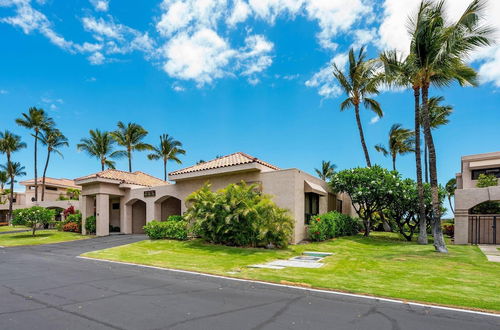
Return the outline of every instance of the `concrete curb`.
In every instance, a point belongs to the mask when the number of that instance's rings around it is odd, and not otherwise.
[[[500,318],[500,314],[457,308],[421,303],[373,296],[336,291],[310,288],[262,281],[244,279],[219,275],[203,273],[192,271],[152,266],[125,262],[94,258],[82,256],[78,256],[75,258],[86,260],[111,263],[140,267],[143,268],[160,270],[188,274],[235,281],[252,283],[266,285],[310,292],[326,293],[328,294],[366,299],[371,300],[421,307],[429,308],[433,309],[466,313],[478,315],[489,316]]]

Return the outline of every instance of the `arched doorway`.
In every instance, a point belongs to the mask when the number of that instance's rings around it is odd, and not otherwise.
[[[144,201],[138,200],[132,204],[132,233],[135,234],[140,234],[144,233],[143,226],[147,225],[146,224],[146,204]]]
[[[156,218],[160,221],[166,221],[169,216],[176,215],[181,215],[181,200],[175,197],[171,196],[164,196],[156,201],[155,206],[156,210]]]
[[[469,231],[469,242],[472,244],[498,244],[500,241],[500,229],[497,228],[500,226],[500,201],[486,201],[476,205],[469,209],[469,225],[468,223]]]

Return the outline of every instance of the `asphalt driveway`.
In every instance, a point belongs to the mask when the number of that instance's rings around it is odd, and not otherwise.
[[[189,274],[88,260],[76,258],[80,253],[134,242],[143,239],[143,236],[112,236],[43,246],[0,248],[0,329],[75,329],[313,329],[442,329],[465,330],[500,329],[500,318],[491,316],[444,310],[308,291]]]

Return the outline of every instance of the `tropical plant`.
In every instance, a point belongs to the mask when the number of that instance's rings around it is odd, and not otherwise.
[[[431,84],[440,87],[449,85],[454,80],[462,86],[468,85],[477,86],[477,72],[466,63],[469,54],[479,47],[492,45],[491,37],[493,30],[484,26],[481,22],[486,1],[478,0],[473,0],[456,22],[448,24],[445,19],[445,1],[440,1],[436,3],[428,0],[422,2],[419,12],[423,24],[413,31],[410,51],[415,57],[421,81],[423,116],[423,127],[425,142],[429,151],[429,171],[433,205],[433,217],[432,227],[435,247],[438,252],[447,252],[440,221],[441,216],[440,211],[436,153],[433,136],[431,131],[428,94]]]
[[[157,147],[152,147],[153,153],[148,155],[148,159],[153,160],[157,160],[161,159],[163,162],[164,176],[164,180],[167,181],[167,161],[174,161],[179,164],[183,163],[178,157],[186,153],[184,149],[182,149],[182,143],[176,140],[171,136],[167,134],[160,135],[160,143]]]
[[[317,172],[318,177],[324,181],[325,181],[329,180],[334,173],[337,166],[329,161],[324,161],[323,159],[321,169],[315,169],[316,174]]]
[[[484,188],[492,186],[497,186],[498,184],[498,179],[496,176],[489,174],[480,174],[478,178],[476,186],[479,188]]]
[[[431,129],[436,129],[441,126],[449,124],[449,117],[453,111],[453,107],[450,105],[440,105],[444,101],[444,97],[440,96],[435,96],[430,98],[428,103]],[[428,171],[429,166],[428,163],[428,151],[427,146],[424,142],[424,164],[425,182],[429,182]],[[423,112],[421,110],[421,115]],[[423,118],[420,119],[423,121]]]
[[[147,136],[148,132],[141,125],[134,123],[129,123],[125,125],[123,122],[119,121],[117,124],[118,129],[110,133],[111,137],[116,141],[119,146],[125,147],[125,150],[117,151],[128,158],[128,164],[129,172],[132,172],[132,155],[133,151],[139,151],[152,150],[153,147],[149,144],[142,142],[143,139]]]
[[[41,201],[44,201],[45,193],[46,172],[47,172],[51,154],[55,153],[62,157],[64,156],[59,149],[65,146],[69,146],[67,138],[57,129],[51,128],[46,128],[40,135],[40,141],[43,145],[47,147],[47,155],[42,178],[42,190]]]
[[[225,188],[216,192],[212,192],[208,183],[198,190],[187,197],[188,209],[184,216],[186,220],[192,224],[197,234],[206,240],[213,243],[237,246],[267,246],[272,245],[285,248],[290,240],[293,228],[293,220],[288,214],[287,210],[277,207],[269,196],[261,194],[257,189],[257,185],[248,185],[242,182],[238,184],[230,184]]]
[[[370,96],[379,94],[378,85],[381,83],[383,76],[377,73],[377,62],[372,60],[366,60],[365,47],[361,48],[356,56],[353,48],[349,52],[348,68],[345,74],[335,63],[333,66],[334,71],[333,73],[347,97],[340,105],[341,112],[353,106],[355,113],[356,121],[365,158],[367,166],[370,167],[371,163],[365,140],[363,129],[360,117],[360,104],[363,104],[365,108],[374,112],[379,117],[383,117],[383,112],[379,103]]]
[[[389,133],[388,148],[387,148],[381,144],[376,145],[375,148],[378,152],[380,152],[385,156],[390,156],[392,160],[393,170],[396,170],[396,161],[397,155],[402,155],[415,151],[415,137],[414,132],[408,129],[403,128],[401,124],[395,124],[391,126]]]
[[[315,216],[311,219],[308,228],[309,238],[314,241],[321,241],[337,237],[354,235],[358,233],[359,229],[359,225],[357,220],[347,215],[334,211]]]
[[[106,166],[113,169],[115,168],[115,162],[111,159],[124,157],[124,153],[121,151],[113,151],[115,141],[114,141],[109,132],[97,130],[89,130],[90,138],[82,138],[81,141],[77,146],[78,150],[86,152],[90,156],[100,159],[101,169],[103,172]]]
[[[34,207],[23,209],[19,209],[14,211],[14,215],[12,223],[14,225],[19,225],[23,226],[30,227],[32,231],[32,236],[35,236],[36,230],[39,226],[42,226],[50,223],[54,220],[55,212],[52,210],[37,206],[32,206]]]
[[[67,187],[66,194],[70,200],[79,200],[79,197],[81,193],[81,190],[77,188],[68,188]]]
[[[456,178],[452,178],[446,183],[445,188],[446,194],[452,213],[455,214],[451,199],[455,195],[455,191],[457,188],[457,183]]]
[[[34,107],[28,108],[28,113],[22,113],[20,118],[16,119],[17,124],[34,132],[33,136],[34,138],[34,176],[35,196],[34,194],[35,201],[38,201],[38,183],[37,160],[37,153],[38,155],[37,147],[38,143],[39,135],[42,131],[51,128],[54,124],[54,122],[43,109]]]
[[[25,143],[21,141],[21,137],[6,130],[6,131],[0,133],[0,153],[5,154],[7,159],[7,164],[2,168],[7,172],[10,179],[10,192],[8,218],[10,223],[12,220],[13,211],[14,189],[14,185],[15,179],[14,177],[15,171],[9,172],[9,167],[11,163],[11,159],[12,153],[16,152],[26,147]]]
[[[4,189],[5,186],[8,182],[9,181],[9,177],[7,172],[2,170],[1,172],[0,170],[0,204],[5,204],[5,202],[7,201],[3,200],[3,196],[7,195],[7,193],[6,189]]]

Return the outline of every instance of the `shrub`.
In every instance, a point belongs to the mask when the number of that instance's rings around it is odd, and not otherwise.
[[[36,228],[50,223],[54,220],[55,212],[52,210],[37,206],[30,207],[32,208],[14,210],[12,224],[16,226],[16,225],[20,225],[30,227],[32,230],[32,236],[35,236]]]
[[[446,223],[442,225],[443,234],[444,234],[450,237],[454,237],[454,224],[448,223]]]
[[[74,222],[67,222],[62,226],[62,230],[65,232],[70,232],[79,233],[80,231],[80,226],[78,223]]]
[[[477,181],[477,187],[480,188],[484,188],[498,185],[498,179],[493,175],[480,174]]]
[[[335,211],[312,217],[308,229],[310,239],[314,241],[322,241],[324,240],[342,236],[349,236],[358,233],[359,229],[359,224],[357,220],[347,215],[342,214],[336,211]]]
[[[191,194],[187,199],[189,207],[184,217],[190,222],[198,235],[209,242],[234,246],[264,246],[273,245],[279,247],[285,247],[289,242],[293,228],[293,219],[288,215],[286,210],[276,206],[270,196],[261,194],[258,190],[256,185],[249,185],[242,182],[238,184],[230,184],[225,188],[216,192],[211,192],[209,184],[205,184],[201,189]]]
[[[92,234],[96,232],[96,217],[94,216],[89,216],[88,218],[87,216],[85,223],[85,227],[87,234]]]
[[[69,206],[68,208],[63,211],[63,214],[66,219],[70,214],[74,214],[76,213],[74,207],[75,206]]]
[[[152,239],[169,239],[186,240],[188,237],[188,223],[185,221],[169,221],[161,222],[154,220],[145,225],[143,228],[146,234]]]
[[[181,215],[172,215],[167,218],[167,221],[184,221],[184,217]]]

